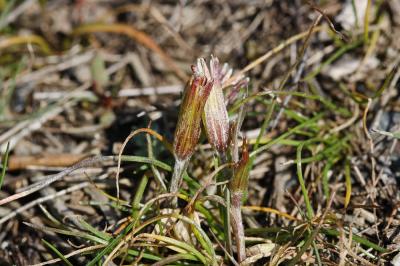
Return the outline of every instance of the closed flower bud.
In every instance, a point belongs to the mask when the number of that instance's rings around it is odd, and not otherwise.
[[[210,61],[210,69],[209,71],[206,65],[204,71],[208,78],[214,80],[213,86],[207,101],[204,108],[203,119],[203,123],[205,127],[208,139],[211,145],[220,153],[224,153],[228,147],[229,127],[229,120],[223,92],[222,87],[224,76],[224,70],[220,67],[218,59],[213,56]]]
[[[235,165],[233,175],[233,177],[230,183],[230,189],[232,194],[233,200],[235,196],[241,199],[239,200],[243,200],[243,196],[247,195],[248,185],[249,174],[251,165],[251,161],[249,159],[249,155],[247,147],[247,143],[246,139],[243,143],[242,150],[242,156],[239,162]]]
[[[177,160],[184,161],[188,160],[190,158],[194,151],[199,139],[201,131],[201,117],[205,105],[213,85],[213,81],[207,71],[206,73],[206,67],[204,59],[198,59],[197,66],[192,66],[193,75],[185,91],[180,109],[177,125],[174,138],[174,154]]]

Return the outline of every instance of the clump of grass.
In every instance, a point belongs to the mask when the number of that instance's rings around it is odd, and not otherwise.
[[[72,256],[86,256],[88,265],[115,263],[166,265],[249,265],[267,257],[271,265],[285,264],[296,265],[303,263],[323,265],[328,261],[366,263],[365,257],[376,263],[387,249],[369,239],[344,222],[344,218],[356,205],[352,204],[354,193],[352,162],[348,157],[362,138],[356,131],[349,130],[360,120],[359,113],[353,113],[352,106],[365,110],[362,121],[367,134],[367,120],[369,100],[338,84],[347,96],[340,100],[319,93],[315,83],[322,70],[340,57],[361,46],[373,43],[373,37],[369,38],[369,27],[365,26],[362,38],[358,35],[351,41],[336,40],[333,53],[307,74],[303,62],[312,33],[328,29],[317,26],[320,16],[309,30],[287,40],[234,75],[226,65],[220,65],[217,57],[212,57],[208,66],[203,58],[192,68],[192,76],[184,92],[173,142],[169,143],[166,138],[148,127],[136,130],[129,136],[123,146],[132,138],[142,133],[146,134],[147,156],[126,156],[121,153],[119,157],[102,157],[76,166],[23,192],[0,201],[3,204],[36,191],[79,168],[103,161],[117,161],[139,165],[135,171],[141,175],[130,201],[120,200],[117,177],[117,197],[110,195],[104,184],[98,184],[96,179],[83,185],[93,184],[106,197],[107,202],[80,202],[84,205],[112,207],[123,219],[104,230],[80,218],[74,219],[74,225],[59,221],[42,207],[50,225],[44,226],[25,223],[32,228],[73,238],[85,246],[67,254],[44,238],[44,245],[59,258],[47,263],[63,262],[72,266]],[[295,207],[290,214],[276,209],[260,206],[245,206],[256,196],[251,187],[251,170],[258,158],[270,151],[275,151],[292,150],[285,164],[290,166],[297,179],[295,188],[286,194]],[[249,81],[243,74],[295,42],[304,38],[305,42],[301,48],[297,60],[284,75],[277,88],[248,95]],[[262,124],[258,136],[247,141],[243,136],[242,125],[245,118]],[[105,25],[92,25],[78,29],[75,34],[94,32],[126,32],[126,28],[119,24],[117,28]],[[169,158],[162,161],[154,154],[151,136],[162,142],[170,153]],[[247,211],[271,214],[272,226],[264,226]],[[209,162],[199,162],[204,143],[210,144],[212,152]],[[389,85],[396,71],[391,71],[383,86],[373,96],[378,98]],[[375,131],[392,138],[399,138],[398,132]],[[263,107],[260,113],[255,108],[247,113],[245,107],[251,104]],[[279,117],[285,117],[286,124],[277,130]],[[199,178],[193,168],[198,165],[204,168]],[[5,156],[0,188],[8,161]],[[50,197],[34,202],[31,206],[42,203]],[[23,207],[15,211],[14,216],[23,211]],[[55,197],[68,192],[60,191]],[[228,99],[227,95],[237,95]]]
[[[193,77],[185,92],[173,145],[168,143],[162,136],[150,129],[141,129],[133,132],[126,141],[140,133],[153,135],[167,146],[176,160],[174,168],[154,158],[150,137],[148,139],[148,158],[136,156],[120,156],[119,160],[127,162],[132,161],[146,163],[152,174],[144,173],[131,203],[120,200],[104,192],[111,202],[111,206],[126,214],[128,218],[117,227],[114,233],[100,231],[81,219],[76,220],[82,230],[67,226],[45,227],[28,224],[30,226],[44,231],[78,237],[95,245],[64,255],[48,242],[45,244],[67,264],[70,256],[90,252],[93,256],[88,265],[95,265],[101,262],[106,263],[117,260],[121,263],[138,261],[151,262],[155,265],[163,265],[169,263],[216,265],[222,263],[245,264],[263,257],[247,256],[246,246],[273,240],[275,245],[267,247],[272,260],[279,260],[280,248],[298,243],[299,251],[295,257],[285,260],[291,265],[297,264],[304,253],[310,250],[314,253],[318,264],[322,264],[320,242],[319,238],[327,239],[338,236],[340,231],[335,228],[336,217],[328,214],[328,208],[324,213],[317,215],[310,196],[310,189],[303,175],[303,165],[324,160],[328,162],[324,169],[325,173],[331,169],[346,152],[351,136],[339,139],[339,135],[320,122],[328,116],[328,111],[321,111],[308,116],[295,113],[288,109],[283,113],[295,121],[296,125],[272,139],[259,138],[251,145],[238,138],[243,118],[243,105],[251,99],[256,100],[273,95],[288,95],[309,101],[320,102],[324,110],[335,110],[343,116],[350,117],[346,109],[340,109],[334,103],[311,94],[274,91],[247,96],[246,82],[229,83],[230,90],[237,90],[240,95],[232,106],[236,113],[236,117],[231,123],[229,132],[224,132],[226,120],[219,104],[206,111],[208,98],[214,88],[223,89],[223,81],[215,88],[216,73],[222,69],[216,67],[210,72],[202,58],[194,69]],[[246,228],[242,215],[242,208],[248,194],[249,173],[255,157],[277,144],[293,146],[297,149],[297,157],[286,164],[296,164],[298,178],[305,205],[305,211],[298,207],[303,220],[299,220],[289,215],[270,208],[254,208],[257,206],[244,206],[244,209],[251,209],[272,212],[284,217],[288,217],[298,225],[288,227]],[[207,182],[201,183],[186,172],[199,142],[201,123],[205,124],[206,136],[214,149],[215,171],[206,178]],[[149,176],[160,176],[160,170],[171,173],[169,192],[161,192],[149,201],[142,203],[145,192],[149,185]],[[346,230],[344,234],[351,234],[354,241],[379,252],[385,252],[384,248]],[[351,191],[351,183],[349,177],[349,165],[346,161],[346,179],[345,206],[349,206]],[[328,179],[323,175],[324,192],[327,202],[337,191],[330,191]],[[211,185],[217,186],[216,194],[207,195],[203,192]],[[206,120],[213,115],[217,118],[221,114],[224,119]],[[257,236],[256,242],[245,240],[250,236]],[[242,142],[242,155],[238,155],[240,144]],[[212,66],[215,66],[216,57],[211,59]],[[187,184],[187,190],[182,184],[182,178]],[[299,109],[305,111],[307,107],[303,105]],[[158,182],[163,183],[162,178],[158,177]],[[248,147],[252,147],[252,151],[248,152]],[[177,197],[183,204],[178,204]],[[187,205],[182,209],[177,207]],[[202,112],[209,112],[206,116]]]

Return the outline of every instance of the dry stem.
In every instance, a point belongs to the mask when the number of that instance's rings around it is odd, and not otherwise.
[[[232,192],[231,201],[231,205],[232,223],[233,231],[235,235],[236,244],[237,250],[237,258],[239,263],[245,260],[246,259],[245,246],[245,239],[244,230],[241,211],[241,202],[243,194],[244,193],[238,192]]]

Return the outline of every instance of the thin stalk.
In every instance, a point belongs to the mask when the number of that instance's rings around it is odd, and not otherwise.
[[[10,142],[8,142],[6,148],[6,150],[4,156],[2,160],[2,168],[0,178],[0,189],[1,189],[6,173],[8,163],[9,151],[10,146]]]
[[[304,199],[304,201],[306,205],[307,215],[308,220],[310,220],[313,218],[314,214],[313,210],[311,206],[310,200],[308,196],[308,192],[306,187],[302,173],[301,156],[302,149],[305,143],[302,143],[297,149],[297,171],[298,179],[300,184]]]
[[[149,179],[147,175],[145,173],[142,178],[140,182],[137,190],[132,203],[132,217],[136,219],[139,219],[138,215],[140,208],[140,202],[142,198],[148,183]]]
[[[239,263],[245,260],[246,259],[245,248],[245,240],[244,229],[241,210],[242,201],[243,193],[239,192],[237,192],[232,194],[231,205],[232,225],[235,236],[235,241],[237,249],[237,258]]]
[[[221,215],[223,219],[223,223],[225,238],[226,249],[231,256],[232,254],[232,245],[231,230],[230,226],[231,222],[231,215],[229,209],[230,204],[231,196],[229,189],[225,186],[221,186],[219,187],[220,191],[218,191],[221,196],[223,195],[225,201],[226,207],[220,205],[220,209]],[[232,175],[231,174],[228,169],[224,169],[224,171],[219,175],[217,177],[218,182],[224,181],[228,180],[228,177]],[[228,163],[228,158],[226,153],[221,153],[223,154],[219,154],[220,162],[220,163],[224,164]]]
[[[320,15],[314,22],[310,28],[307,35],[306,34],[306,39],[303,45],[299,54],[299,58],[289,69],[281,81],[278,88],[278,91],[282,91],[292,72],[302,61],[307,47],[309,43],[311,36],[311,35],[322,17],[322,15]],[[276,103],[276,99],[275,96],[272,100],[271,106],[266,114],[265,118],[260,130],[259,134],[257,138],[256,143],[254,146],[254,151],[255,149],[256,151],[259,146],[260,141],[270,123],[272,116]],[[251,164],[253,164],[254,157],[252,160]],[[299,71],[303,71],[300,68]]]
[[[359,26],[358,15],[358,12],[355,4],[355,0],[352,0],[351,2],[354,15],[355,20],[355,24],[356,30]]]
[[[315,253],[317,264],[318,266],[322,266],[322,264],[319,252],[317,247],[315,243],[315,241],[313,241],[312,245]]]
[[[357,47],[362,44],[362,40],[358,40],[358,41],[344,45],[334,53],[325,61],[319,65],[318,66],[316,69],[305,77],[304,76],[303,81],[309,81],[313,78],[318,75],[325,66],[329,65],[344,54],[349,51]]]
[[[234,125],[234,129],[232,135],[232,144],[231,153],[232,161],[235,163],[239,161],[239,154],[238,135],[240,131],[243,122],[246,114],[245,111],[245,104],[241,104],[243,105],[240,105],[237,117],[233,122],[232,125]],[[242,100],[244,100],[249,97],[248,96],[248,88],[246,88],[246,92],[243,96]]]
[[[231,219],[231,215],[229,209],[231,198],[231,194],[229,189],[227,188],[224,189],[225,202],[227,207],[225,207],[227,208],[221,207],[224,208],[224,230],[225,236],[226,248],[229,254],[232,255],[232,242],[230,226]]]
[[[175,162],[174,169],[170,185],[169,193],[177,193],[187,167],[188,161],[189,160],[182,160],[176,159]],[[176,208],[178,199],[176,195],[171,202],[171,207]]]
[[[326,199],[329,200],[330,196],[329,182],[328,177],[328,173],[329,171],[332,167],[334,163],[335,162],[331,159],[328,159],[327,163],[326,164],[323,169],[322,176],[322,184],[323,192],[325,196]]]
[[[364,23],[364,43],[367,45],[369,42],[369,17],[371,6],[371,0],[368,0],[367,3],[366,10],[365,8]]]
[[[150,165],[150,167],[156,180],[160,185],[163,191],[167,191],[167,186],[166,186],[162,177],[160,173],[157,168],[153,165]],[[152,146],[152,141],[149,134],[146,134],[147,146],[148,152],[148,156],[150,159],[154,159],[153,147]]]

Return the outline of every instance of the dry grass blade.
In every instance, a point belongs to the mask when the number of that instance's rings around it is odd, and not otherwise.
[[[125,148],[125,147],[130,140],[138,134],[141,133],[146,133],[151,135],[155,137],[164,144],[167,149],[172,153],[172,144],[171,144],[162,136],[153,130],[149,128],[141,128],[129,134],[129,135],[125,140],[121,147],[118,157],[118,161],[116,177],[117,197],[119,200],[119,178],[121,163],[121,157]]]
[[[242,206],[242,209],[245,210],[259,211],[262,212],[273,213],[286,218],[290,220],[298,221],[298,219],[288,214],[272,208],[267,207],[255,206]]]
[[[7,215],[1,218],[0,221],[0,225],[6,222],[14,217],[19,214],[41,203],[52,200],[56,198],[67,194],[72,192],[89,186],[91,184],[88,182],[84,182],[79,184],[78,184],[57,192],[57,193],[45,196],[37,199],[21,207],[16,209]],[[15,194],[18,195],[20,194]]]
[[[233,81],[242,75],[259,65],[280,52],[291,44],[305,38],[310,35],[310,31],[308,30],[303,32],[302,32],[291,37],[281,43],[277,46],[260,57],[253,61],[237,73],[230,78],[226,83],[232,82]],[[316,26],[311,29],[311,33],[318,32],[324,29],[322,26]]]
[[[0,40],[0,50],[2,50],[8,48],[13,47],[16,45],[26,44],[27,45],[31,44],[35,44],[39,46],[41,48],[42,52],[48,55],[53,53],[52,49],[50,47],[46,41],[40,36],[36,35],[27,35],[23,36],[19,36],[7,37],[3,39]]]
[[[167,66],[170,66],[179,78],[183,81],[187,81],[188,77],[174,62],[174,60],[167,54],[163,50],[149,35],[137,29],[130,25],[120,24],[103,24],[99,23],[95,24],[84,25],[74,29],[73,33],[78,35],[83,34],[103,32],[110,33],[114,33],[123,34],[129,37],[153,51],[159,55],[163,59]]]
[[[57,154],[55,155],[45,155],[39,158],[36,156],[14,156],[10,157],[8,169],[11,171],[25,169],[29,166],[39,166],[62,167],[67,167],[77,163],[82,160],[89,156],[86,154]]]
[[[225,168],[234,166],[233,165],[233,163],[228,163],[220,166],[216,169],[209,175],[205,178],[205,181],[201,188],[197,190],[191,200],[185,208],[186,212],[191,213],[194,209],[194,205],[199,196],[208,186],[212,185],[212,182],[213,178]]]
[[[20,198],[25,197],[39,190],[68,175],[74,171],[78,169],[90,166],[97,163],[110,160],[110,158],[102,156],[98,156],[100,157],[95,157],[87,159],[84,160],[72,166],[57,174],[51,176],[47,176],[49,177],[43,181],[37,183],[23,191],[8,197],[1,200],[0,201],[0,206],[12,201],[16,200]]]
[[[75,250],[76,251],[71,252],[68,254],[64,255],[65,258],[69,258],[74,256],[77,255],[91,251],[92,251],[103,248],[106,245],[100,244],[98,245],[96,245],[83,248]],[[36,264],[28,265],[31,266],[40,266],[54,264],[61,261],[60,257],[56,259],[53,259],[48,261]]]

